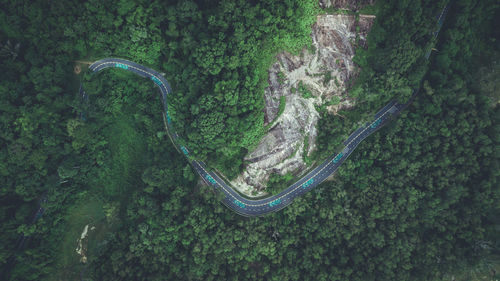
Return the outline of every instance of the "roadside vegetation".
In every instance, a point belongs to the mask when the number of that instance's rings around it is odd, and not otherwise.
[[[288,173],[284,175],[277,174],[275,173],[270,176],[267,184],[266,191],[273,195],[275,195],[279,193],[294,182],[296,178],[292,173]]]
[[[316,4],[240,1],[211,2],[92,1],[83,4],[73,1],[54,1],[51,5],[38,1],[3,1],[0,13],[0,43],[8,48],[0,53],[0,223],[0,276],[7,280],[70,280],[78,278],[96,280],[421,280],[498,280],[499,232],[500,114],[493,85],[499,82],[490,58],[498,58],[500,37],[495,24],[499,8],[495,1],[455,0],[429,63],[424,58],[435,26],[433,19],[445,2],[380,0],[376,21],[368,40],[368,49],[357,53],[357,63],[363,68],[351,91],[361,102],[356,110],[339,112],[344,118],[324,114],[319,124],[318,151],[329,154],[357,124],[394,97],[404,101],[423,80],[420,94],[403,115],[363,142],[332,178],[279,212],[260,218],[243,218],[221,204],[219,196],[203,186],[183,156],[174,149],[165,133],[160,99],[153,83],[122,70],[108,70],[82,79],[90,99],[85,107],[74,86],[73,62],[88,57],[121,56],[164,70],[176,91],[170,100],[173,118],[194,153],[228,173],[237,171],[246,147],[258,139],[264,80],[274,50],[307,47],[310,24]],[[75,243],[86,223],[99,223],[89,237],[86,266],[79,264]],[[39,199],[46,195],[43,217],[33,220]],[[17,249],[21,233],[31,237],[23,248]]]
[[[284,3],[273,1],[238,1],[222,2],[216,5],[189,2],[183,3],[172,9],[168,9],[168,25],[169,29],[164,38],[169,46],[166,50],[164,66],[169,80],[175,89],[173,96],[169,101],[177,132],[186,140],[186,145],[194,155],[220,171],[231,179],[241,171],[243,164],[242,160],[250,148],[256,145],[265,132],[264,121],[264,89],[267,85],[268,71],[274,57],[279,51],[286,50],[296,54],[304,46],[311,44],[310,31],[319,10],[315,1],[292,1]]]

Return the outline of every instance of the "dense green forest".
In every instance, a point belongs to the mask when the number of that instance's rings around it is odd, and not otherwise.
[[[198,5],[182,2],[177,9],[168,9],[166,17],[168,28],[165,32],[166,48],[163,66],[175,89],[173,98],[169,98],[169,104],[176,129],[180,135],[185,137],[186,145],[199,159],[203,159],[229,176],[233,176],[240,172],[243,157],[252,146],[256,145],[264,133],[264,89],[267,84],[267,70],[275,54],[280,50],[285,49],[296,52],[310,43],[311,26],[314,22],[317,9],[315,1],[247,1],[223,1],[215,6],[209,1]]]
[[[272,1],[85,1],[0,1],[0,182],[0,273],[3,280],[397,280],[474,280],[483,275],[498,279],[500,248],[500,175],[498,86],[499,32],[494,25],[499,9],[497,1],[454,0],[430,61],[423,58],[431,46],[436,17],[445,2],[385,0],[377,1],[377,19],[368,39],[368,48],[357,51],[356,61],[362,69],[350,93],[362,101],[356,110],[342,112],[344,119],[323,114],[319,126],[318,151],[333,151],[343,135],[393,96],[404,102],[421,83],[421,92],[403,115],[363,142],[333,177],[280,212],[261,218],[243,218],[220,204],[209,188],[199,185],[198,177],[169,141],[160,115],[162,108],[154,83],[115,68],[96,75],[74,75],[74,62],[112,56],[125,57],[165,72],[175,91],[170,103],[173,119],[187,144],[197,155],[230,174],[240,169],[241,155],[256,142],[262,133],[262,94],[272,56],[281,49],[296,50],[308,45],[310,27],[318,10],[316,2]],[[89,234],[86,264],[80,263],[75,251],[77,239],[86,223],[96,227]],[[82,79],[90,99],[84,103],[77,91]],[[43,216],[32,223],[42,197]],[[30,237],[21,248],[18,243],[23,234]]]

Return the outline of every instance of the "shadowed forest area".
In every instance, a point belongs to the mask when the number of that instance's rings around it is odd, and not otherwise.
[[[183,156],[173,147],[163,125],[161,100],[153,83],[122,70],[112,69],[90,76],[84,64],[78,77],[73,71],[76,60],[91,61],[110,56],[127,58],[164,72],[174,91],[169,101],[173,122],[193,154],[231,176],[240,171],[243,155],[263,136],[263,91],[274,54],[284,49],[293,52],[310,45],[310,29],[316,15],[322,12],[316,1],[90,1],[0,1],[0,224],[0,280],[453,280],[499,280],[500,264],[500,137],[498,91],[499,30],[495,25],[500,14],[498,1],[454,0],[438,39],[434,42],[435,20],[446,1],[418,0],[414,1],[380,0],[376,3],[377,18],[368,38],[368,48],[357,50],[355,61],[362,69],[349,93],[361,101],[355,110],[340,112],[344,118],[323,113],[318,126],[318,152],[332,153],[341,140],[337,137],[347,133],[360,121],[393,98],[405,102],[418,87],[421,93],[401,116],[362,143],[330,181],[324,183],[279,212],[260,218],[243,218],[221,204],[211,188],[203,186]],[[86,224],[89,228],[80,256],[76,252],[77,242]],[[77,92],[83,80],[88,101]],[[435,49],[427,62],[424,57],[431,46]]]

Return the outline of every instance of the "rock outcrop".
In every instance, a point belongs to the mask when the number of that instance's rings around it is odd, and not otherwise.
[[[308,155],[314,150],[317,133],[316,125],[320,116],[315,107],[324,106],[329,113],[334,114],[340,109],[351,108],[354,104],[354,100],[346,95],[346,87],[348,82],[355,73],[355,67],[352,61],[355,42],[364,45],[366,34],[373,21],[373,17],[361,17],[357,22],[354,15],[319,15],[312,29],[312,46],[303,50],[298,56],[283,52],[277,55],[277,62],[269,69],[269,86],[265,91],[265,124],[271,124],[269,131],[260,142],[255,150],[251,152],[245,157],[246,165],[243,173],[230,183],[246,195],[261,195],[265,193],[265,187],[270,174],[277,173],[283,175],[290,172],[298,175],[307,168],[303,157]],[[282,97],[286,100],[284,111],[278,116],[280,104]],[[356,26],[359,26],[359,31],[356,35]]]

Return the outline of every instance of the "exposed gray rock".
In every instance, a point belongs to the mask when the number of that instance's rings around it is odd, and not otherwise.
[[[315,107],[327,104],[326,110],[332,114],[336,114],[339,109],[349,108],[355,105],[355,100],[347,96],[346,90],[347,82],[356,73],[352,60],[354,53],[353,45],[356,40],[356,24],[355,17],[351,15],[320,15],[313,26],[311,35],[313,48],[303,50],[300,55],[293,55],[284,51],[276,56],[277,61],[269,70],[269,87],[265,89],[265,124],[273,124],[256,148],[245,157],[246,165],[243,173],[230,183],[248,196],[265,194],[265,187],[270,175],[274,173],[284,174],[291,172],[297,175],[304,171],[307,167],[303,159],[304,154],[308,155],[314,150],[317,133],[316,125],[320,116]],[[285,97],[286,105],[283,113],[278,117],[280,98]],[[310,93],[305,95],[299,91],[300,85]],[[365,36],[359,35],[360,44],[364,44]],[[369,19],[365,21],[364,27],[370,28]],[[308,140],[308,147],[304,147],[306,137]],[[363,29],[360,33],[367,32]]]

